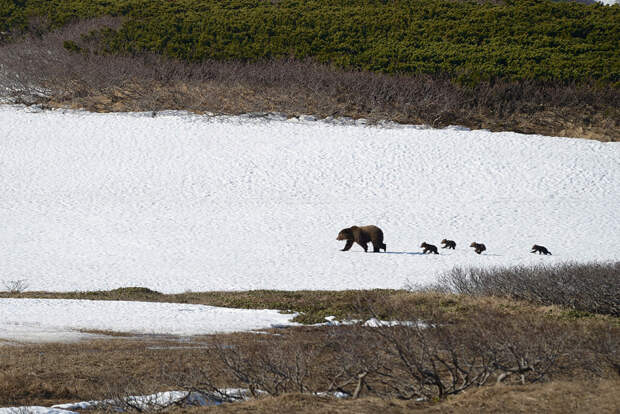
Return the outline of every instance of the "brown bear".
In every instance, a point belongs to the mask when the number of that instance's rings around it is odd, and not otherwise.
[[[531,253],[535,253],[538,252],[538,254],[551,255],[551,252],[545,247],[540,245],[536,245],[536,243],[532,248],[532,249]]]
[[[423,242],[420,247],[423,248],[423,254],[431,253],[435,254],[439,254],[436,246]]]
[[[348,251],[352,246],[354,242],[358,244],[363,248],[365,252],[368,252],[368,242],[373,243],[373,252],[379,252],[381,248],[386,252],[386,244],[383,243],[383,233],[381,229],[373,225],[366,226],[354,226],[341,230],[337,236],[337,240],[346,240],[345,247],[340,251]]]
[[[456,245],[455,241],[450,240],[446,239],[444,239],[440,242],[443,244],[442,248],[455,249]]]
[[[486,246],[484,244],[480,243],[472,242],[470,246],[474,248],[476,253],[479,254],[486,250]]]

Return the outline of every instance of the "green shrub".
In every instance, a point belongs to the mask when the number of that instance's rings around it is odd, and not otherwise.
[[[104,15],[122,16],[126,19],[119,31],[109,31],[103,38],[105,51],[127,53],[155,52],[186,61],[219,60],[254,60],[293,56],[299,59],[307,58],[349,69],[361,69],[384,73],[415,73],[446,74],[466,84],[496,78],[572,81],[597,80],[603,83],[620,83],[620,6],[586,5],[570,2],[554,2],[547,0],[508,0],[503,4],[465,2],[438,0],[309,0],[301,2],[297,0],[225,0],[221,1],[185,0],[170,1],[156,0],[24,0],[11,2],[0,10],[4,26],[23,27],[27,18],[34,16],[47,16],[52,27],[62,26],[74,20]]]

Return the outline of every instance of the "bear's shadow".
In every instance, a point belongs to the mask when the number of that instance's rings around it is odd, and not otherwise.
[[[384,254],[406,255],[425,255],[424,253],[420,252],[397,251],[396,251],[390,251],[386,252],[378,252]],[[480,256],[489,256],[500,257],[503,255],[497,254],[492,254],[484,253]],[[350,251],[353,253],[365,253],[367,252],[361,251],[356,251]],[[436,256],[433,254],[428,254],[428,256]],[[375,252],[370,251],[366,253],[373,253]],[[442,255],[441,253],[438,255]]]
[[[423,255],[425,254],[421,252],[417,252],[399,251],[388,251],[390,252],[385,252],[383,253],[389,254],[408,255]]]
[[[385,254],[389,254],[408,255],[425,255],[421,252],[417,252],[399,251],[390,251],[386,252],[380,252],[378,253]],[[361,251],[354,251],[357,253],[365,253],[367,252]],[[370,251],[369,251],[368,253],[375,253]]]

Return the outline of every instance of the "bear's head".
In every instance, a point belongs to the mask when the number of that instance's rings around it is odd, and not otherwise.
[[[353,233],[350,228],[348,228],[340,231],[337,237],[337,240],[353,240],[354,238]]]

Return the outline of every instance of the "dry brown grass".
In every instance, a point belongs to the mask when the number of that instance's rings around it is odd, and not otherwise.
[[[337,400],[332,398],[298,394],[291,394],[278,397],[271,397],[258,400],[213,407],[190,408],[174,410],[175,413],[197,414],[202,412],[215,413],[244,413],[261,414],[265,413],[332,414],[347,413],[374,414],[378,412],[389,414],[418,412],[433,413],[478,413],[482,412],[505,413],[555,413],[559,414],[572,413],[617,413],[620,406],[620,395],[617,391],[620,381],[605,380],[593,383],[560,381],[544,384],[521,386],[495,386],[479,389],[452,397],[438,404],[420,403],[398,400],[383,400],[375,398],[364,398],[356,400]]]
[[[501,101],[501,91],[459,91],[458,87],[441,80],[431,81],[435,96],[428,97],[436,102],[429,107],[427,102],[406,101],[406,99],[370,105],[364,89],[355,89],[359,85],[352,85],[347,89],[333,87],[317,89],[310,88],[305,85],[296,86],[287,82],[275,85],[254,84],[249,80],[233,84],[220,80],[197,82],[179,82],[167,83],[133,80],[130,84],[66,96],[57,96],[41,101],[47,106],[54,108],[84,109],[95,112],[122,112],[133,111],[186,110],[199,114],[209,113],[237,115],[241,114],[275,112],[291,117],[310,113],[320,118],[337,117],[363,118],[372,123],[385,120],[406,124],[424,124],[436,127],[451,125],[461,125],[474,129],[488,129],[492,131],[512,131],[524,133],[566,137],[575,137],[615,142],[620,140],[619,128],[620,114],[616,108],[603,105],[598,108],[579,102],[579,98],[566,102],[553,103],[551,97],[547,103],[535,103],[536,99],[524,93],[520,102],[513,102],[514,108],[508,111],[496,109],[508,105]],[[474,94],[497,94],[491,102],[472,104]],[[519,85],[515,83],[512,88],[534,89],[545,87],[533,85]]]
[[[150,349],[154,346],[164,347],[174,345],[184,345],[170,341],[150,340],[146,338],[138,340],[121,340],[115,339],[69,344],[55,344],[8,346],[0,347],[0,405],[47,405],[65,402],[108,398],[110,392],[124,385],[125,378],[140,377],[140,389],[145,393],[171,389],[170,385],[160,380],[161,363],[172,363],[180,353],[195,357],[197,362],[201,361],[199,349]]]
[[[277,339],[287,338],[299,341],[317,340],[325,335],[324,328],[296,328],[292,329],[269,331],[283,336],[243,333],[189,338],[185,337],[138,335],[126,338],[110,337],[110,339],[87,341],[75,343],[0,345],[0,406],[37,405],[47,406],[64,402],[106,399],[113,395],[143,395],[161,391],[180,389],[176,378],[169,371],[180,372],[189,367],[218,365],[219,361],[212,351],[215,344],[235,344],[239,346]],[[212,378],[223,387],[236,385],[230,377]]]

